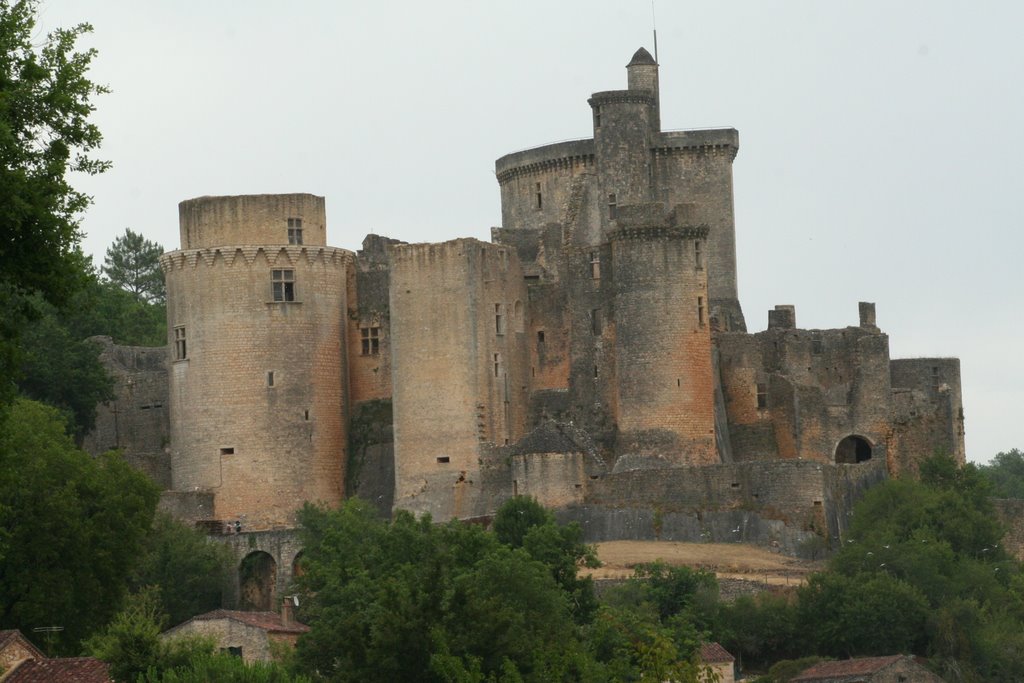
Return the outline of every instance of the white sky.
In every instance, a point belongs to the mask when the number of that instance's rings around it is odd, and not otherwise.
[[[857,325],[857,301],[877,302],[879,326],[891,336],[891,357],[956,356],[961,358],[969,459],[985,463],[996,452],[1024,446],[1024,278],[1019,271],[1024,223],[1024,94],[1024,3],[933,0],[659,1],[657,7],[663,126],[668,129],[720,126],[740,129],[735,181],[740,296],[751,332],[765,328],[768,309],[778,303],[796,304],[798,324],[805,329]],[[200,195],[309,192],[327,197],[329,243],[356,250],[366,232],[376,232],[409,241],[438,241],[465,235],[486,239],[501,217],[493,160],[510,151],[591,134],[589,93],[625,87],[625,64],[640,45],[653,51],[649,0],[388,1],[43,0],[40,30],[87,21],[96,29],[86,43],[100,49],[91,76],[114,91],[98,100],[95,119],[106,137],[102,155],[115,163],[111,172],[78,183],[96,199],[84,221],[85,247],[99,261],[114,237],[129,227],[170,249],[178,247],[177,202]]]

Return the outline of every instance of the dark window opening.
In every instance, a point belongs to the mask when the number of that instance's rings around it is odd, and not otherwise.
[[[178,326],[174,328],[174,338],[175,360],[183,360],[187,358],[187,352],[186,331],[184,326]]]
[[[518,494],[518,480],[513,480],[513,496],[517,496]]]
[[[495,325],[496,335],[505,335],[505,319],[503,313],[501,304],[494,304]]]
[[[441,463],[441,464],[450,462],[450,457],[448,456],[438,456],[436,459],[437,463]]]
[[[536,195],[536,206],[537,210],[542,209],[543,203],[542,193],[541,188],[541,183],[537,182],[535,187]]]
[[[545,341],[545,332],[542,330],[537,332],[537,340],[539,344],[543,344]]]
[[[823,353],[823,339],[819,337],[812,337],[812,354],[819,355]]]
[[[220,652],[221,652],[230,656],[241,658],[242,656],[242,647],[228,646],[230,647],[220,648]]]
[[[501,360],[500,353],[494,353],[493,356],[493,360],[494,376],[498,377],[500,373],[501,364]]]
[[[763,383],[757,383],[756,388],[757,408],[762,409],[767,408],[768,397],[767,396],[767,385]]]
[[[598,366],[596,365],[594,365],[593,370],[593,374],[594,378],[597,378],[599,374],[598,371]]]
[[[608,193],[608,214],[609,220],[615,220],[617,217],[617,202],[615,193]]]
[[[597,336],[602,333],[601,309],[591,309],[591,330],[593,335]]]
[[[360,326],[361,355],[375,355],[379,354],[380,330],[378,326]]]
[[[309,411],[307,408],[304,412],[304,419],[305,421],[309,421]]]
[[[702,270],[704,266],[703,262],[702,245],[701,241],[698,239],[694,241],[694,248],[695,268],[698,270]]]
[[[294,270],[272,270],[272,297],[274,302],[290,302],[295,301],[295,293]]]
[[[288,245],[303,245],[302,222],[302,218],[287,218],[287,227]]]
[[[846,437],[840,441],[836,448],[835,457],[835,462],[841,464],[854,464],[869,461],[872,457],[872,446],[867,440],[860,436],[852,435]]]
[[[731,484],[731,488],[739,488],[740,484],[737,482],[732,482]]]
[[[700,327],[704,327],[706,323],[706,315],[704,301],[704,297],[698,297],[697,301],[698,323]]]
[[[600,108],[596,107],[594,110],[594,124],[595,128],[601,128],[601,117]]]
[[[267,387],[274,387],[275,380],[274,371],[267,371]]]
[[[220,449],[220,454],[223,455],[233,455],[235,451],[234,447],[223,447],[221,448]]]

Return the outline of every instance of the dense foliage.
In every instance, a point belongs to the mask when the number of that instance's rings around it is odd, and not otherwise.
[[[994,496],[1000,498],[1009,498],[1024,499],[1024,453],[1018,449],[1012,449],[1006,452],[999,452],[988,465],[978,467],[980,472],[989,482]]]

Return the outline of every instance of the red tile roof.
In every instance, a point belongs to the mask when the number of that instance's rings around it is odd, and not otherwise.
[[[92,657],[80,657],[78,658],[41,659],[26,660],[16,666],[4,680],[5,683],[111,683],[108,664]]]
[[[899,661],[905,655],[894,655],[882,657],[865,657],[846,660],[822,662],[812,666],[791,679],[791,683],[821,679],[836,678],[851,676],[873,675],[882,669]]]
[[[716,642],[702,644],[700,650],[700,659],[706,663],[730,663],[735,661],[735,657],[728,652],[723,646]]]
[[[269,632],[280,633],[304,633],[309,631],[309,626],[296,622],[286,625],[282,622],[281,615],[275,612],[256,612],[218,609],[194,617],[188,621],[209,621],[223,619],[228,619],[240,622]],[[172,632],[184,624],[170,628]]]

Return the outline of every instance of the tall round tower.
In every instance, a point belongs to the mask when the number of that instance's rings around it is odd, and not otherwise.
[[[338,502],[343,496],[346,464],[344,318],[346,310],[346,274],[352,259],[351,252],[326,246],[324,198],[306,194],[196,198],[179,204],[181,249],[162,256],[167,285],[168,336],[171,356],[170,387],[172,486],[175,491],[213,493],[212,519],[239,520],[248,529],[291,524],[302,501]]]
[[[615,449],[620,457],[627,456],[630,466],[650,466],[655,458],[659,465],[698,465],[718,462],[714,429],[714,384],[706,271],[706,250],[707,226],[692,224],[692,210],[681,206],[666,217],[661,203],[622,207],[615,230],[610,234],[615,285],[615,334],[618,443]]]

